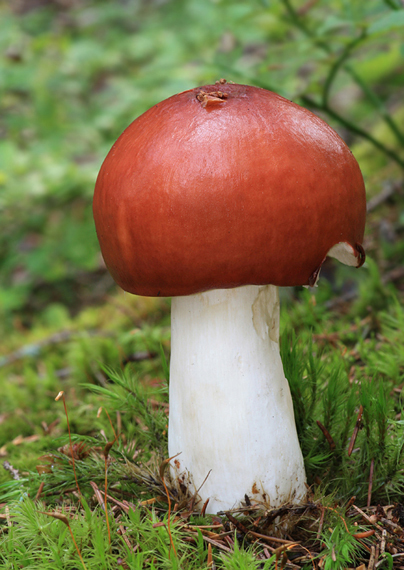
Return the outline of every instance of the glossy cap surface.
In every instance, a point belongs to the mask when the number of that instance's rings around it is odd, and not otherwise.
[[[317,273],[330,249],[341,242],[352,255],[353,265],[360,266],[364,259],[362,244],[365,224],[366,204],[364,183],[359,167],[350,150],[333,129],[311,112],[267,90],[249,86],[232,84],[215,84],[180,93],[154,106],[132,123],[116,141],[103,164],[96,183],[93,206],[96,229],[105,262],[114,279],[123,289],[139,295],[160,296],[188,295],[211,289],[268,284],[289,286],[313,284]]]

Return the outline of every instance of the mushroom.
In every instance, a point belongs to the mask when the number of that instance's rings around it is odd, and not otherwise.
[[[239,506],[246,498],[275,507],[286,502],[301,502],[306,494],[305,470],[295,426],[291,396],[279,354],[279,286],[315,285],[325,258],[329,255],[357,268],[364,262],[365,190],[360,168],[349,149],[336,132],[314,114],[270,91],[250,86],[220,82],[180,93],[159,103],[135,120],[116,141],[101,167],[96,184],[93,207],[97,233],[105,263],[117,283],[126,291],[143,296],[172,296],[172,348],[170,368],[169,456],[178,455],[171,468],[178,484],[199,492],[201,506],[209,499],[207,512],[213,513]]]

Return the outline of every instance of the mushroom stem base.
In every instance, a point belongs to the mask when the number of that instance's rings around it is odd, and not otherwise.
[[[306,494],[304,465],[296,431],[293,409],[289,386],[284,374],[279,352],[279,300],[277,287],[271,286],[247,286],[234,289],[211,291],[190,296],[172,298],[172,348],[170,370],[169,456],[180,454],[173,463],[172,472],[178,485],[187,485],[192,493],[199,489],[199,509],[209,497],[207,513],[239,507],[247,495],[251,502],[261,502],[268,506],[278,506],[287,502],[301,502]]]

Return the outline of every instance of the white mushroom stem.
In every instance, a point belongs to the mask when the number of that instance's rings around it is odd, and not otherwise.
[[[289,501],[300,502],[306,494],[304,465],[296,431],[293,409],[289,386],[284,374],[279,352],[279,295],[275,286],[247,286],[228,290],[215,290],[190,296],[172,298],[172,342],[170,382],[169,456],[180,454],[172,463],[172,471],[178,483],[189,486],[192,493],[199,488],[200,508],[209,497],[208,514],[240,506],[247,494],[252,502],[261,501],[270,506],[277,506]]]

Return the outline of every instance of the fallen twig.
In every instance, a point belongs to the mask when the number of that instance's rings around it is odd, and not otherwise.
[[[373,483],[374,463],[374,459],[371,460],[369,479],[368,493],[367,502],[367,507],[369,508],[371,504],[372,488]]]
[[[4,461],[3,465],[4,469],[10,472],[14,480],[20,480],[20,475],[18,469],[14,468],[8,461]]]
[[[0,368],[6,366],[26,357],[35,357],[39,356],[41,350],[45,347],[67,341],[74,337],[84,338],[88,336],[97,336],[108,337],[112,336],[111,334],[97,331],[91,331],[81,332],[68,330],[56,333],[36,343],[28,344],[5,356],[0,357]]]
[[[380,193],[370,199],[367,203],[367,212],[371,212],[379,206],[386,201],[398,191],[401,187],[401,183],[397,182],[393,183],[389,182],[391,183],[386,183]]]
[[[335,443],[332,437],[328,431],[318,419],[316,422],[318,426],[324,435],[327,440],[331,451],[334,451],[336,447]]]
[[[356,440],[357,435],[362,426],[362,421],[363,407],[361,404],[359,410],[357,417],[357,420],[355,426],[350,442],[350,444],[348,450],[348,455],[349,457],[352,453]]]

